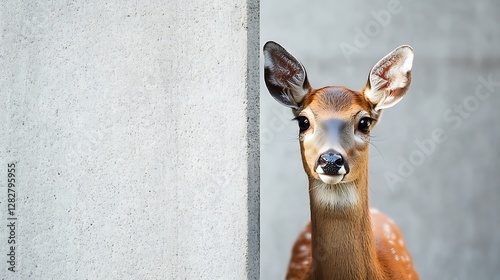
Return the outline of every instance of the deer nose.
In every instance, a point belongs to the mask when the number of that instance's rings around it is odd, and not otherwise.
[[[330,151],[321,155],[318,160],[318,167],[320,167],[324,174],[329,175],[343,175],[349,173],[349,168],[347,163],[343,156],[339,153]]]

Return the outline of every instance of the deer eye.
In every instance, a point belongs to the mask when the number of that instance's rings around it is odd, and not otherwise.
[[[373,119],[368,117],[364,117],[359,121],[358,128],[361,132],[366,133],[368,133],[373,122]]]
[[[300,132],[304,132],[305,131],[310,127],[310,123],[308,119],[306,117],[302,116],[297,116],[299,117],[293,118],[298,121],[298,125],[299,125]]]

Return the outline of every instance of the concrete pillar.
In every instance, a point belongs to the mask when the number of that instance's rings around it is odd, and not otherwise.
[[[37,279],[259,279],[259,149],[258,0],[188,1],[110,1],[89,3],[85,1],[9,1],[0,2],[0,129],[0,226],[0,278]],[[15,166],[15,209],[12,216],[8,211],[8,166],[11,162]],[[6,225],[15,221],[15,272],[9,271],[10,236],[12,232]]]

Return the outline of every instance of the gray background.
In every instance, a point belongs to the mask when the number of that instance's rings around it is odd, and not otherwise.
[[[343,42],[353,45],[357,27],[363,30],[374,19],[371,13],[386,10],[389,0],[364,1],[282,1],[261,1],[261,45],[270,40],[280,43],[305,65],[312,86],[342,85],[355,89],[363,88],[369,70],[379,59],[401,44],[411,44],[414,48],[413,80],[409,93],[398,105],[385,111],[382,121],[375,130],[370,155],[371,204],[393,217],[402,229],[421,279],[496,279],[500,273],[500,222],[499,183],[500,150],[498,146],[500,110],[500,86],[494,87],[490,96],[484,100],[473,99],[480,76],[500,82],[500,31],[500,3],[496,1],[436,1],[431,3],[401,0],[399,5],[402,10],[399,14],[393,14],[389,23],[373,36],[369,36],[370,42],[347,60],[338,46]],[[283,279],[293,242],[309,218],[307,183],[300,159],[296,124],[290,121],[291,112],[274,101],[269,95],[261,77],[261,279]],[[446,141],[437,145],[404,180],[391,187],[384,176],[385,171],[397,173],[398,165],[420,150],[415,141],[429,139],[435,129],[443,129]],[[465,102],[470,105],[463,116],[453,113],[453,121],[442,116]]]

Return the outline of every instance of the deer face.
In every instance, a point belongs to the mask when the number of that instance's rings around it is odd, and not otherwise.
[[[296,111],[296,119],[298,123],[300,132],[300,144],[303,163],[307,174],[313,178],[332,185],[341,182],[353,181],[360,176],[359,172],[364,170],[366,155],[368,151],[369,136],[370,130],[376,123],[378,115],[360,93],[341,87],[327,87],[315,91],[306,96],[301,109]]]
[[[382,109],[390,107],[399,102],[409,88],[411,77],[411,69],[413,58],[413,50],[408,46],[402,46],[396,49],[377,63],[370,72],[368,81],[364,89],[360,91],[354,91],[343,87],[331,86],[318,89],[314,89],[310,86],[305,69],[295,58],[279,45],[273,42],[269,42],[264,46],[265,66],[265,78],[266,84],[272,96],[280,103],[291,108],[299,127],[301,152],[304,168],[310,179],[318,180],[327,185],[334,185],[340,183],[354,182],[361,177],[366,177],[368,156],[368,148],[371,130],[378,122]]]

